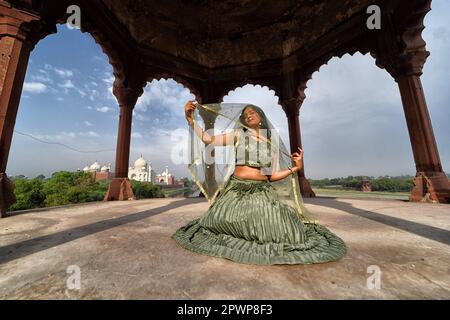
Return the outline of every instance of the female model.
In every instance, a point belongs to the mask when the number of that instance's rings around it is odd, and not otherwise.
[[[240,120],[246,127],[239,134],[237,130],[224,134],[211,136],[193,122],[192,113],[198,106],[190,101],[185,104],[185,116],[189,125],[194,126],[194,131],[205,144],[217,146],[236,145],[236,163],[234,172],[217,199],[201,217],[195,219],[177,230],[172,237],[182,248],[201,254],[229,259],[240,263],[264,265],[277,264],[304,264],[321,263],[338,260],[346,254],[346,247],[344,241],[324,227],[316,223],[303,223],[295,209],[279,200],[271,182],[282,180],[302,169],[303,150],[290,156],[295,165],[284,170],[276,171],[272,165],[272,171],[262,169],[274,159],[262,152],[257,162],[248,161],[248,153],[260,152],[257,150],[249,150],[245,143],[245,137],[250,136],[260,143],[254,145],[260,145],[267,140],[260,129],[267,128],[267,119],[262,109],[256,106],[248,105],[243,108],[240,115]]]

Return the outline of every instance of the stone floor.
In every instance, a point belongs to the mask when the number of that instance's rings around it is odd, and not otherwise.
[[[205,256],[182,249],[170,237],[178,228],[206,211],[209,204],[202,198],[167,198],[125,202],[93,203],[85,205],[26,213],[0,220],[0,299],[312,299],[450,299],[450,205],[406,202],[395,200],[383,200],[332,198],[307,199],[305,204],[317,220],[341,237],[348,245],[348,253],[342,260],[326,264],[261,266],[240,264],[229,260]],[[376,266],[381,272],[379,289],[368,289],[368,278],[373,277],[370,266]],[[78,266],[80,273],[80,290],[72,290],[67,285],[74,276],[70,266]]]

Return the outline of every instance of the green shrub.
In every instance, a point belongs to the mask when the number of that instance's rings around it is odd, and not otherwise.
[[[43,188],[43,181],[40,179],[34,179],[30,180],[22,178],[14,179],[14,186],[15,184],[14,192],[16,196],[17,201],[10,208],[10,210],[24,210],[36,208],[44,207],[44,202],[46,197]]]
[[[160,186],[154,185],[152,183],[148,182],[141,182],[133,180],[132,181],[132,187],[134,195],[136,199],[155,198],[160,198],[164,197],[164,195]]]
[[[370,182],[372,186],[372,191],[399,192],[411,192],[414,185],[413,180],[414,177],[408,176],[401,176],[399,177],[377,177],[379,178],[370,177]],[[316,180],[310,180],[312,186],[318,188],[323,188],[329,186],[334,186],[338,185],[342,186],[342,189],[358,190],[362,190],[362,184],[363,176],[350,176],[346,178],[339,178]]]
[[[68,172],[64,171],[55,173],[48,179],[41,175],[34,179],[28,179],[22,176],[18,176],[14,178],[15,189],[14,190],[17,200],[17,202],[8,209],[13,211],[45,207],[50,207],[78,203],[82,203],[94,201],[102,201],[109,186],[109,181],[105,180],[97,183],[94,178],[90,173],[80,172]]]

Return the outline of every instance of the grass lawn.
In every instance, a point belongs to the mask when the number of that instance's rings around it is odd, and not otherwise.
[[[366,192],[351,190],[340,190],[317,188],[313,188],[313,190],[317,196],[332,197],[337,197],[360,198],[368,198],[383,199],[387,199],[408,200],[410,194],[405,192]]]
[[[174,189],[162,189],[162,191],[166,197],[170,197],[176,195],[182,194],[190,189],[186,187],[182,188],[184,187],[180,188]]]

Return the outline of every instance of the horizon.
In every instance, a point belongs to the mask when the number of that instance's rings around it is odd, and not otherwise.
[[[367,177],[371,179],[390,178],[411,178],[411,179],[415,177],[415,175],[398,175],[394,176],[388,175],[375,176],[363,175],[348,175],[350,176],[331,177],[319,178],[321,179],[306,178],[309,180],[324,180],[329,179],[327,180],[340,179],[346,179],[350,177],[356,178],[359,177]],[[54,174],[62,172],[71,172],[69,173],[83,172],[82,168],[75,171],[66,171],[68,170],[56,171],[54,172],[49,175],[39,174],[33,177],[27,176],[21,174],[15,175],[10,177],[14,179],[19,177],[23,177],[29,180],[31,180],[37,178],[44,175],[44,179],[50,179]],[[191,181],[193,181],[191,176],[183,176],[179,177],[175,176],[175,181],[187,178]],[[450,178],[450,173],[446,173],[446,176]]]

